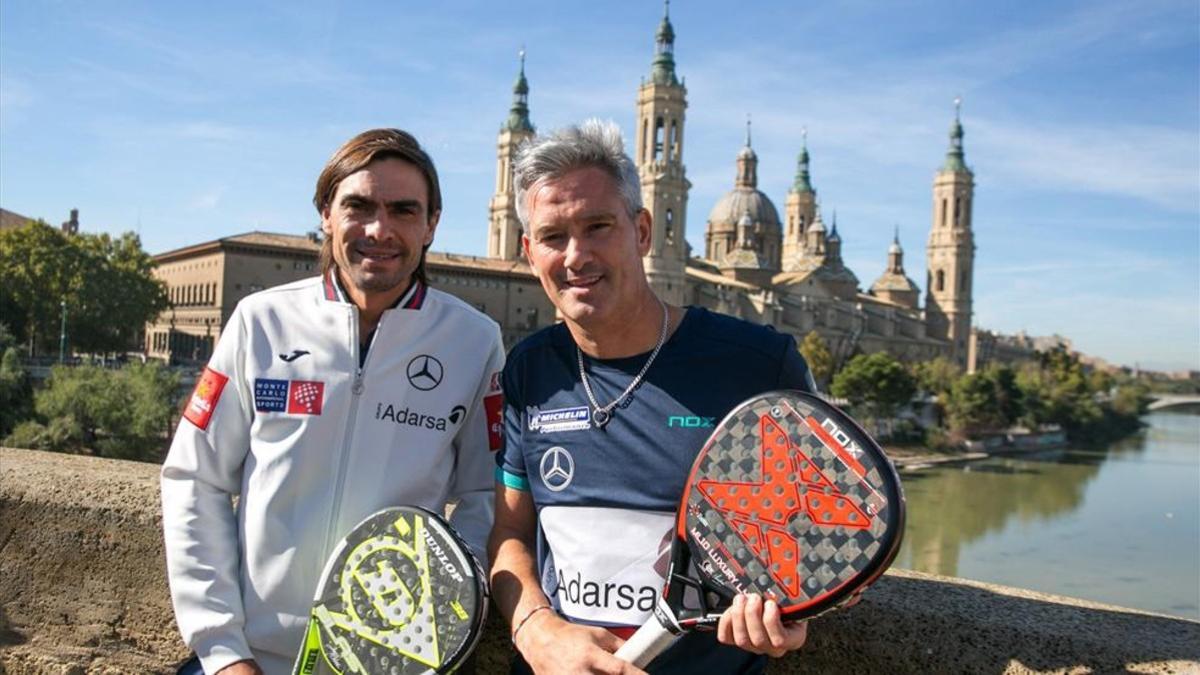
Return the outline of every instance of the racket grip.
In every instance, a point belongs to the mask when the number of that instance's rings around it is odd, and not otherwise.
[[[628,662],[639,668],[645,668],[647,664],[669,647],[677,637],[654,616],[649,621],[639,628],[615,653],[616,657]]]

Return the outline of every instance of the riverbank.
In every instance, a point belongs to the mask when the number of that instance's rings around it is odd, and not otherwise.
[[[899,471],[914,471],[941,465],[945,465],[975,461],[987,458],[989,454],[983,451],[951,450],[940,451],[921,446],[898,446],[889,445],[884,447],[884,451]]]

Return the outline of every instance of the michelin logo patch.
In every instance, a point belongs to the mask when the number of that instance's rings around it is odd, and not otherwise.
[[[542,411],[536,411],[530,416],[528,425],[530,432],[549,433],[564,431],[587,429],[591,426],[589,409],[585,406],[576,407]]]

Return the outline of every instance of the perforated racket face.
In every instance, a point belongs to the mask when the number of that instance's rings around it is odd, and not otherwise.
[[[297,663],[297,673],[361,673],[396,675],[451,671],[469,654],[480,634],[488,601],[478,565],[463,542],[439,516],[419,508],[401,507],[382,510],[362,522],[344,539],[327,565],[314,606],[306,641]]]
[[[746,401],[726,417],[712,435],[694,465],[679,518],[680,537],[686,537],[693,564],[704,583],[727,597],[742,591],[774,598],[785,615],[793,618],[814,615],[833,606],[881,574],[895,556],[903,532],[904,502],[897,473],[879,447],[847,416],[815,396],[794,392],[771,392]]]

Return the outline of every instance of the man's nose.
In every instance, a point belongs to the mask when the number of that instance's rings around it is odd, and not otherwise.
[[[589,261],[591,257],[590,246],[583,237],[575,236],[571,236],[568,240],[565,252],[565,266],[570,269],[577,269],[581,267]]]
[[[375,211],[374,216],[369,221],[364,224],[364,233],[369,237],[378,241],[394,239],[396,235],[396,229],[394,219],[386,209],[380,208]]]

